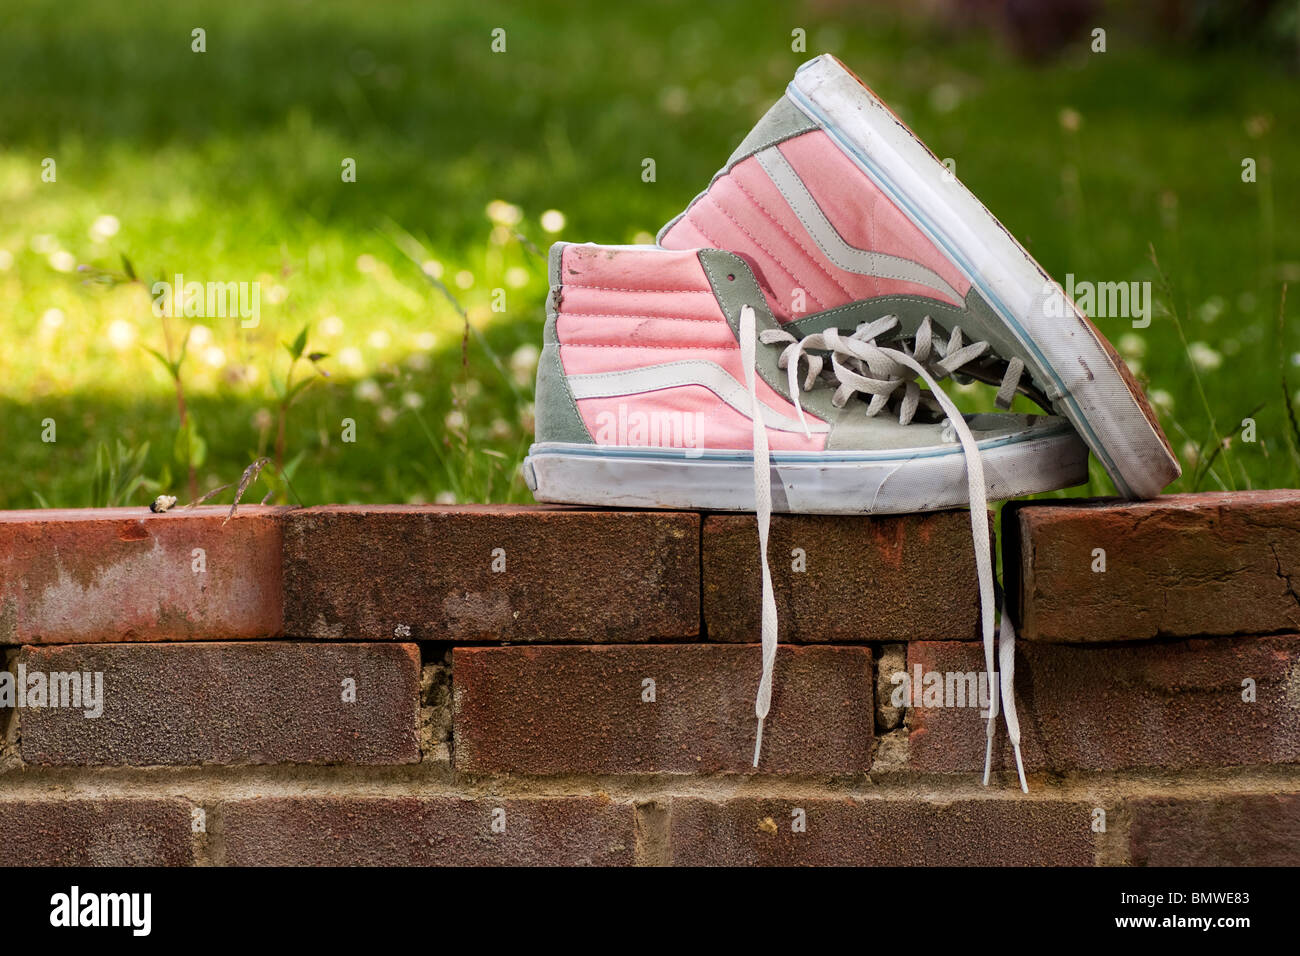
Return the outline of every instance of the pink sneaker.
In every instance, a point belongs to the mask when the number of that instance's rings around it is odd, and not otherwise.
[[[962,416],[935,383],[953,372],[995,368],[986,346],[915,329],[905,343],[897,318],[884,314],[851,316],[843,334],[831,328],[798,341],[775,319],[753,271],[742,257],[716,249],[672,251],[655,248],[557,244],[551,248],[551,289],[536,391],[536,440],[524,465],[525,478],[539,501],[630,507],[754,511],[755,440],[766,443],[773,510],[820,513],[900,513],[968,506],[971,502],[970,473],[983,472],[976,499],[982,502],[1068,487],[1087,480],[1087,451],[1067,421],[1056,416],[997,414]],[[747,309],[753,331],[746,337],[742,314]],[[922,392],[915,378],[932,386]]]
[[[967,339],[989,343],[987,352],[961,369],[964,375],[999,384],[999,403],[1006,408],[1017,390],[1030,396],[1044,408],[1067,417],[1103,465],[1121,493],[1130,497],[1152,497],[1180,475],[1180,468],[1140,387],[1115,351],[1031,257],[874,94],[832,56],[824,55],[801,66],[784,96],[754,128],[704,192],[660,232],[659,243],[668,249],[717,248],[736,252],[752,267],[766,306],[783,327],[800,339],[828,327],[849,328],[887,313],[898,316],[897,335],[913,336],[927,319],[933,334],[948,335],[958,328]]]

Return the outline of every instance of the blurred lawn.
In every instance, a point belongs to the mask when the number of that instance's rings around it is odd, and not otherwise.
[[[144,278],[261,282],[261,325],[246,331],[233,319],[197,320],[181,375],[205,450],[197,475],[204,489],[230,481],[276,442],[274,376],[283,378],[289,357],[281,346],[305,327],[328,372],[290,412],[286,440],[294,492],[303,501],[529,500],[514,469],[531,436],[531,380],[545,294],[545,247],[555,239],[642,242],[696,194],[805,58],[834,51],[886,98],[1059,280],[1155,280],[1147,246],[1153,245],[1172,286],[1149,330],[1132,330],[1125,319],[1097,320],[1149,383],[1188,474],[1214,435],[1233,434],[1256,406],[1258,442],[1235,441],[1200,481],[1202,488],[1295,485],[1281,369],[1300,387],[1299,335],[1277,341],[1280,285],[1299,280],[1300,88],[1279,62],[1246,49],[1198,53],[1160,48],[1120,20],[1108,21],[1108,53],[1077,50],[1050,67],[1023,66],[982,33],[957,34],[851,4],[754,2],[621,4],[280,2],[263,4],[6,0],[0,27],[0,508],[93,504],[97,447],[150,445],[144,473],[186,501],[184,466],[173,453],[178,413],[168,372],[144,348],[165,348],[144,287],[87,284],[77,266],[119,270],[125,254]],[[476,329],[462,358],[462,318],[417,262],[463,302]],[[972,409],[992,407],[989,394],[972,389],[961,400]],[[790,51],[792,28],[807,30],[808,54]],[[1257,159],[1258,183],[1241,182],[1242,158]],[[192,28],[205,28],[207,52],[191,53]],[[642,158],[656,159],[657,182],[641,182]],[[356,183],[340,181],[343,158],[356,159]],[[56,159],[57,182],[41,182],[43,158]],[[339,441],[344,418],[356,420],[356,443]],[[491,52],[494,27],[506,29],[506,53]],[[562,212],[563,228],[543,229],[547,210]],[[492,312],[492,289],[505,289],[505,312]],[[41,441],[44,419],[54,419],[58,441]],[[131,499],[143,504],[160,488],[147,486]],[[1186,348],[1167,307],[1180,313]],[[1112,490],[1095,474],[1092,493]]]

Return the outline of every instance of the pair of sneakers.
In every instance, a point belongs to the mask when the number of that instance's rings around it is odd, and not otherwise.
[[[987,502],[1085,483],[1091,450],[1125,497],[1153,497],[1180,474],[1179,466],[1143,393],[1113,348],[993,216],[859,79],[831,55],[808,62],[701,194],[661,230],[654,247],[556,243],[550,253],[550,290],[536,392],[536,439],[524,464],[525,479],[539,501],[627,507],[755,511],[762,555],[762,671],[756,703],[756,767],[770,700],[777,636],[776,607],[766,558],[768,525],[772,511],[846,514],[915,512],[969,506],[978,573],[986,670],[994,687],[994,575],[987,519]],[[962,414],[943,388],[946,380],[989,382],[1002,409],[1024,394],[1045,414]],[[1020,767],[1019,732],[1010,688],[1015,633],[1004,610],[998,649],[1002,683],[990,706],[985,782],[999,700]]]

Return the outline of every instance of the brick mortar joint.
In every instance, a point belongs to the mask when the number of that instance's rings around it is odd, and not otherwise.
[[[209,809],[234,800],[268,797],[342,798],[387,797],[542,799],[595,796],[638,806],[686,798],[722,801],[733,799],[849,799],[861,802],[922,802],[940,805],[956,801],[987,800],[1011,803],[1090,802],[1102,807],[1140,798],[1193,799],[1300,792],[1300,764],[1245,768],[1210,768],[1160,773],[1136,771],[1075,773],[1032,783],[1029,795],[1021,794],[1008,776],[983,788],[975,775],[891,774],[887,777],[838,778],[722,775],[592,776],[535,777],[459,775],[445,765],[412,765],[388,768],[210,766],[175,768],[59,768],[30,766],[0,775],[0,803],[33,799],[182,798]]]

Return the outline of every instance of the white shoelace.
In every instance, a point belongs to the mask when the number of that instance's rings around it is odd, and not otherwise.
[[[782,329],[757,333],[756,313],[748,304],[740,312],[739,335],[753,422],[754,487],[762,572],[761,632],[763,668],[755,705],[758,727],[753,766],[758,767],[764,723],[769,713],[777,642],[777,611],[767,556],[771,511],[770,452],[757,391],[757,343],[790,342],[779,362],[789,375],[789,388],[800,420],[808,434],[799,397],[798,361],[806,360],[810,369],[802,390],[811,390],[824,368],[823,358],[807,350],[829,351],[837,387],[832,403],[842,408],[855,392],[872,395],[865,414],[877,415],[900,385],[905,389],[900,405],[900,422],[907,425],[917,409],[922,395],[913,378],[919,377],[926,383],[962,446],[967,465],[968,494],[980,597],[982,632],[990,694],[984,785],[988,783],[999,696],[1016,758],[1022,790],[1028,792],[1021,759],[1019,727],[1012,689],[1015,632],[1008,614],[1003,610],[999,647],[1001,678],[999,690],[994,692],[994,580],[982,459],[975,439],[963,415],[939,386],[927,363],[942,379],[988,349],[985,342],[962,345],[960,329],[955,329],[946,348],[934,349],[928,317],[919,328],[912,354],[876,345],[873,339],[897,327],[897,317],[889,316],[860,326],[854,334],[845,337],[833,328],[798,340]],[[1024,365],[1010,362],[998,394],[1014,391]]]
[[[762,572],[761,625],[762,659],[762,673],[755,706],[758,724],[753,766],[757,767],[761,750],[764,724],[770,708],[775,659],[777,647],[777,611],[767,555],[771,508],[770,465],[769,445],[756,388],[756,359],[757,341],[755,312],[750,306],[743,306],[740,317],[740,345],[750,399],[753,426],[754,487]]]

